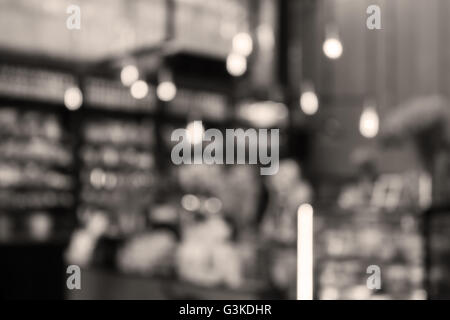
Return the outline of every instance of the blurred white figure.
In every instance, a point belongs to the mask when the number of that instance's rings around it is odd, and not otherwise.
[[[239,287],[242,283],[242,268],[238,250],[233,246],[229,240],[231,231],[227,224],[219,217],[210,218],[205,222],[192,225],[185,232],[183,241],[178,250],[176,256],[176,264],[179,275],[185,280],[199,285],[210,286],[225,284],[230,287]]]
[[[176,247],[175,237],[170,233],[163,231],[157,231],[155,232],[138,235],[129,240],[118,253],[117,260],[118,267],[123,271],[129,273],[136,273],[150,275],[168,266],[173,257],[174,251]]]
[[[70,263],[78,265],[82,267],[87,266],[90,262],[98,240],[107,230],[109,225],[109,220],[103,213],[95,213],[89,218],[85,228],[78,230],[73,233],[69,247],[66,253],[66,260]]]

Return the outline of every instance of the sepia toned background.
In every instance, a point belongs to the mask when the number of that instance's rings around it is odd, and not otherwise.
[[[449,173],[450,112],[449,95],[450,3],[445,0],[215,0],[0,0],[0,298],[10,299],[297,299],[297,271],[304,259],[313,259],[313,299],[445,299],[450,297],[450,264]],[[182,128],[201,135],[193,121],[201,121],[200,129],[280,128],[280,171],[274,176],[260,176],[258,165],[174,165],[170,160],[172,130]],[[378,5],[381,13],[381,30],[366,28],[368,5]],[[81,289],[70,290],[66,283],[69,264],[81,267]],[[81,30],[66,28],[70,4],[81,8]],[[370,289],[367,284],[369,265],[381,268],[381,289]],[[313,234],[312,257],[297,256],[297,246]],[[313,212],[314,223],[298,231],[297,217]]]

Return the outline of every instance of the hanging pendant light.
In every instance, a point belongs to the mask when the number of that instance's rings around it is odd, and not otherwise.
[[[129,87],[130,86],[139,79],[139,72],[137,67],[133,64],[130,64],[126,65],[122,68],[120,76],[122,84],[125,86]]]
[[[161,101],[167,102],[172,101],[175,97],[177,92],[177,88],[174,82],[173,83],[173,78],[171,72],[167,70],[161,70],[159,73],[159,84],[158,84],[156,92],[158,97]]]
[[[231,75],[235,77],[239,77],[243,75],[246,72],[247,68],[247,61],[246,57],[240,54],[232,52],[228,56],[226,62],[226,66],[227,70]]]
[[[313,85],[309,82],[305,82],[302,86],[301,90],[300,103],[300,107],[303,112],[307,115],[313,115],[318,112],[319,105],[319,101]]]
[[[233,37],[232,44],[232,51],[246,57],[250,55],[252,53],[253,49],[253,42],[252,38],[249,33],[245,32],[240,32]]]
[[[343,46],[341,41],[336,27],[332,25],[330,25],[326,27],[326,29],[325,40],[322,47],[324,54],[330,59],[334,60],[340,58],[343,52]]]
[[[83,96],[81,90],[77,87],[71,87],[66,89],[64,96],[64,103],[67,109],[71,110],[72,111],[78,110],[82,105],[83,101]]]
[[[374,101],[367,101],[364,105],[362,113],[360,119],[359,128],[361,135],[368,139],[376,137],[379,131],[379,118]]]

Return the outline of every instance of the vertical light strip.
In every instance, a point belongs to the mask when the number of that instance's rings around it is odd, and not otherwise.
[[[297,300],[313,300],[313,207],[309,204],[302,204],[298,209],[297,216],[298,220],[297,250]]]

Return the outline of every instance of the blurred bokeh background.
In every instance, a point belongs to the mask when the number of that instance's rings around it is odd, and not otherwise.
[[[4,299],[40,298],[77,299],[296,299],[297,295],[297,215],[303,207],[314,211],[313,289],[314,299],[450,299],[450,189],[449,178],[450,106],[447,98],[450,91],[450,2],[446,0],[78,0],[0,0],[0,297]],[[208,128],[280,128],[280,171],[274,176],[260,176],[258,165],[174,165],[171,160],[171,132],[182,127],[198,137]],[[81,290],[67,290],[67,265],[81,266]],[[380,6],[381,29],[369,30],[366,25],[368,5]],[[382,283],[380,290],[367,288],[368,266],[380,266]],[[65,11],[75,4],[81,11],[81,29],[69,29],[66,24],[74,11]]]

